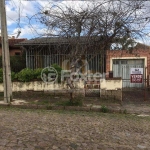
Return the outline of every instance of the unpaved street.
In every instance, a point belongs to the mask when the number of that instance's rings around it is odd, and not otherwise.
[[[0,112],[0,150],[98,150],[138,150],[142,149],[146,150],[150,149],[150,118],[141,118],[136,116],[128,115],[111,114],[97,113],[75,112],[64,111],[64,112],[32,110],[2,109],[1,107]]]

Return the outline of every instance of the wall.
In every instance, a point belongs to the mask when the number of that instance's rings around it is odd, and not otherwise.
[[[111,98],[109,99],[113,100],[111,99],[116,100],[122,101],[122,82],[121,78],[108,78],[104,79],[101,79],[100,81],[101,85],[100,96],[103,98],[108,98],[106,99]]]
[[[113,59],[144,59],[144,64],[146,68],[147,66],[147,74],[150,74],[150,50],[144,49],[146,50],[142,49],[144,50],[139,49],[141,50],[133,50],[131,54],[129,51],[125,50],[111,50],[107,51],[106,64],[106,72],[109,73],[107,72],[112,71],[112,63]]]
[[[8,39],[9,45],[10,56],[14,56],[15,54],[15,52],[20,52],[21,54],[21,50],[20,47],[15,45],[15,44],[19,44],[17,43],[22,42],[26,40],[27,39],[22,38],[24,39],[15,39],[15,37],[10,38],[12,39]],[[0,57],[2,54],[2,49],[1,40],[1,36],[0,38]]]
[[[122,89],[122,82],[121,78],[105,78],[107,79],[102,79],[100,80],[101,86],[100,84],[101,88],[101,89],[110,90]]]
[[[101,98],[108,99],[112,100],[110,101],[116,100],[114,101],[118,100],[116,101],[122,101],[122,90],[121,89],[113,90],[108,90],[102,89],[100,93],[101,93]]]
[[[10,49],[10,56],[15,56],[16,54],[15,55],[16,52],[21,54],[19,55],[22,55],[22,50],[19,48],[12,48],[14,49]]]
[[[35,91],[43,91],[58,90],[67,89],[67,88],[66,84],[48,84],[42,81],[35,81],[31,82],[12,82],[12,90],[13,92],[24,91],[32,90]],[[85,88],[84,87],[84,84],[81,80],[77,85],[77,83],[75,84],[76,88],[81,89]],[[3,85],[4,84],[0,83],[0,92],[3,92]]]
[[[22,91],[20,92],[34,91],[38,91],[51,92],[55,91],[63,92],[63,89],[65,93],[68,89],[66,84],[49,84],[45,83],[42,81],[35,81],[31,82],[13,82],[12,84],[12,88],[13,92],[17,92]],[[108,97],[118,100],[122,100],[122,80],[117,78],[114,78],[110,79],[101,79],[101,85],[100,93],[101,97],[109,98]],[[78,81],[80,82],[76,82],[75,84],[76,90],[75,88],[74,93],[78,94],[81,93],[84,95],[84,82],[82,81]],[[3,92],[3,85],[4,84],[0,83],[0,92]]]
[[[21,55],[21,51],[22,52],[20,48],[15,48],[11,49],[12,48],[9,49],[10,55],[10,56],[14,56],[16,52],[19,52]],[[0,46],[0,56],[2,56],[2,48]]]

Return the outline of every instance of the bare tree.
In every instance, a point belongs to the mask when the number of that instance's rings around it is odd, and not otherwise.
[[[86,4],[84,2],[84,6],[73,7],[72,5],[68,5],[61,2],[57,2],[49,7],[42,9],[38,15],[35,15],[35,18],[46,27],[48,32],[46,34],[49,36],[53,36],[64,37],[68,40],[68,44],[70,47],[70,53],[67,55],[70,59],[71,67],[70,65],[71,72],[79,72],[83,66],[77,67],[83,55],[88,51],[94,51],[95,55],[100,53],[105,55],[106,50],[109,50],[113,43],[119,43],[122,45],[122,49],[128,49],[129,45],[131,47],[135,41],[135,39],[142,38],[147,34],[144,29],[145,29],[150,21],[148,14],[146,14],[146,1],[132,0],[134,1],[128,0],[125,1],[121,0],[116,1],[112,0],[104,0],[102,1],[87,1]],[[73,81],[72,79],[69,79],[68,82],[69,87],[72,89],[74,88]],[[71,100],[72,98],[72,92],[71,94]]]

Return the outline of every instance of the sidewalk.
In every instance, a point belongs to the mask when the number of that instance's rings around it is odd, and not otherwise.
[[[63,106],[47,105],[31,104],[24,100],[13,100],[13,102],[11,102],[11,104],[4,103],[4,101],[0,101],[0,107],[10,107],[15,108],[32,109],[37,109],[54,110],[65,110],[82,111],[86,111],[99,112],[103,111],[100,109],[104,106],[100,105],[94,104],[87,104],[83,106]],[[109,112],[112,113],[122,113],[133,114],[146,116],[150,116],[150,104],[143,104],[145,103],[137,104],[125,104],[119,105],[121,104],[115,104],[112,103],[105,105]]]

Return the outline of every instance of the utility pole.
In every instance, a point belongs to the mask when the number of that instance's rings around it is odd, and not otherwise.
[[[2,51],[2,57],[3,73],[3,78],[4,94],[4,102],[9,103],[11,102],[12,98],[12,88],[11,79],[10,62],[9,50],[8,37],[7,30],[6,15],[5,4],[5,0],[0,0],[0,7],[1,23],[1,35]]]

